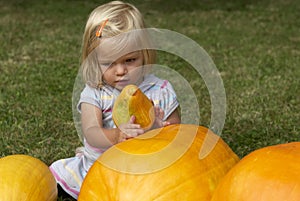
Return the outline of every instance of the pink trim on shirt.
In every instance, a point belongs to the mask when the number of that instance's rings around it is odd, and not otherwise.
[[[112,109],[110,108],[102,111],[104,112],[102,113],[107,113],[112,112]]]
[[[163,85],[162,83],[161,89],[165,88],[167,86],[168,82],[167,80],[164,80]]]
[[[90,149],[99,153],[103,153],[105,150],[91,146],[86,140],[84,142],[86,146]]]
[[[68,191],[74,195],[76,195],[76,197],[78,196],[79,192],[69,187],[67,183],[60,177],[59,176],[55,171],[55,170],[50,167],[49,168],[50,170],[56,179],[56,181],[60,184],[64,186],[62,186],[64,190]]]

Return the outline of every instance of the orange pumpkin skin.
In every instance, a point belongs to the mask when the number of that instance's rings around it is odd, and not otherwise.
[[[208,156],[203,159],[199,160],[199,152],[205,137],[220,138],[206,128],[192,125],[177,124],[179,125],[172,125],[159,129],[152,130],[139,137],[123,142],[114,146],[105,152],[92,166],[83,182],[79,196],[78,201],[115,201],[119,200],[126,201],[140,200],[147,201],[181,201],[185,200],[192,201],[209,201],[215,188],[219,181],[239,159],[236,155],[221,138]]]
[[[215,191],[212,201],[296,201],[300,200],[300,142],[290,143],[270,146],[256,150],[246,156],[235,166],[228,173],[222,180]]]
[[[10,155],[0,159],[0,201],[57,201],[57,187],[56,182],[48,166],[38,159],[27,155]]]
[[[133,85],[127,85],[121,92],[114,104],[112,115],[116,126],[118,126],[124,123],[127,123],[132,115],[136,116],[135,117],[135,123],[140,125],[143,129],[147,130],[151,128],[153,124],[155,119],[154,108],[152,103],[148,98],[137,86]]]

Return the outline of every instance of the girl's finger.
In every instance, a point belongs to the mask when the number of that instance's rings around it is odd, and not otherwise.
[[[144,130],[140,128],[140,125],[136,124],[130,124],[126,125],[126,128],[122,127],[124,128],[119,128],[122,134],[122,138],[126,139],[138,136],[139,135],[144,133]]]
[[[159,109],[159,118],[163,119],[164,115],[164,111],[160,108]]]
[[[130,117],[129,124],[134,124],[135,120],[135,116],[133,115]]]
[[[167,126],[171,124],[170,122],[164,121],[163,123],[162,121],[163,127]]]

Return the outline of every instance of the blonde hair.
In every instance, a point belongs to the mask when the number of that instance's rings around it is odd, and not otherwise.
[[[126,32],[139,29],[145,29],[145,24],[142,15],[136,7],[130,4],[119,1],[113,1],[106,4],[100,6],[94,9],[89,16],[85,28],[82,45],[81,65],[83,78],[86,83],[93,87],[98,87],[102,85],[102,74],[98,59],[97,58],[97,51],[93,51],[100,45],[102,38],[108,38],[113,37]],[[143,53],[144,65],[149,65],[155,63],[155,50],[143,49],[142,52]],[[104,27],[101,34],[101,38],[96,37],[96,32],[98,29],[108,18],[108,21]],[[143,38],[143,41],[147,40],[147,39]]]

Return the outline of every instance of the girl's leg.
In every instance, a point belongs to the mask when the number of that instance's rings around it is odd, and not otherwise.
[[[75,201],[77,200],[73,198],[73,197],[63,190],[63,189],[58,183],[57,185],[58,193],[58,197],[59,199],[57,200],[68,201]]]

